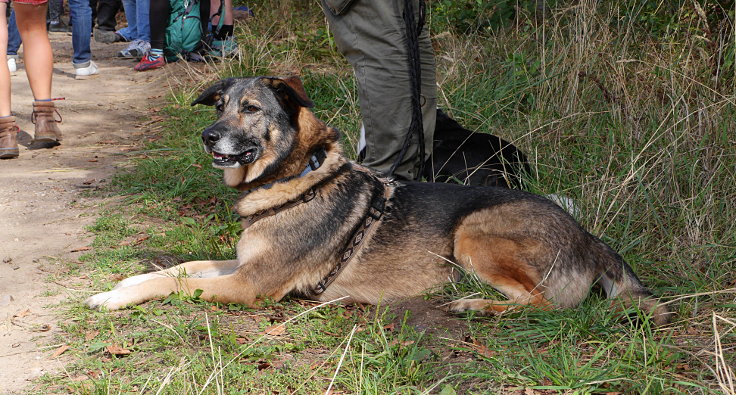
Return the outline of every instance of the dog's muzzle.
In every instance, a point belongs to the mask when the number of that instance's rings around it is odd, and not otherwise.
[[[223,139],[221,134],[218,130],[207,129],[202,133],[202,137],[205,151],[213,156],[213,166],[221,168],[235,168],[252,163],[257,159],[259,151],[258,147],[253,144],[241,144],[235,143],[223,144]]]

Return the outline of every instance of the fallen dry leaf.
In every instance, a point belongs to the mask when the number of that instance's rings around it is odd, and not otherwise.
[[[78,248],[73,249],[69,252],[76,252],[87,251],[93,249],[90,247],[80,247]]]
[[[85,334],[85,341],[89,341],[93,339],[99,335],[99,331],[87,331]]]
[[[150,238],[150,235],[145,235],[140,237],[139,237],[134,240],[130,241],[125,241],[121,243],[121,246],[138,245],[144,241]]]
[[[281,324],[276,324],[278,325],[273,325],[266,328],[263,333],[267,335],[278,336],[283,335],[286,331],[285,325]]]
[[[54,359],[58,357],[70,348],[70,346],[68,345],[63,345],[58,348],[55,351],[51,356],[51,357],[49,358]]]
[[[486,346],[475,339],[472,339],[472,343],[470,343],[470,348],[472,349],[480,355],[486,358],[490,358],[494,356],[495,353]]]
[[[118,356],[121,355],[127,355],[131,353],[131,351],[129,350],[116,345],[110,345],[106,347],[106,349],[110,354]]]

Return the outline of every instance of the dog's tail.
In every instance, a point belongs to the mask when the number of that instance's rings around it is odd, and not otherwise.
[[[651,313],[651,320],[657,325],[663,325],[668,323],[673,315],[641,282],[630,267],[618,253],[594,236],[592,252],[595,260],[598,264],[600,269],[599,282],[604,289],[608,298],[618,298],[627,306],[637,306],[642,312]]]

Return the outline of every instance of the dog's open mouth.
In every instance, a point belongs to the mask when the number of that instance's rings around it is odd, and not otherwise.
[[[255,161],[257,153],[257,148],[251,148],[240,154],[234,155],[227,155],[212,151],[213,161],[213,165],[217,167],[238,167],[242,165],[246,165],[251,163]]]

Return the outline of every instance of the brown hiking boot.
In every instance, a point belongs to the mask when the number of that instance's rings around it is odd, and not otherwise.
[[[44,102],[34,101],[33,106],[32,121],[35,125],[35,130],[34,139],[32,144],[32,148],[50,148],[59,145],[62,138],[62,133],[56,124],[62,121],[61,115],[55,107],[53,101]],[[58,116],[58,121],[55,116]]]
[[[15,122],[15,116],[10,116],[5,118],[0,118],[0,159],[9,159],[18,157],[19,153],[16,136],[19,129]]]

